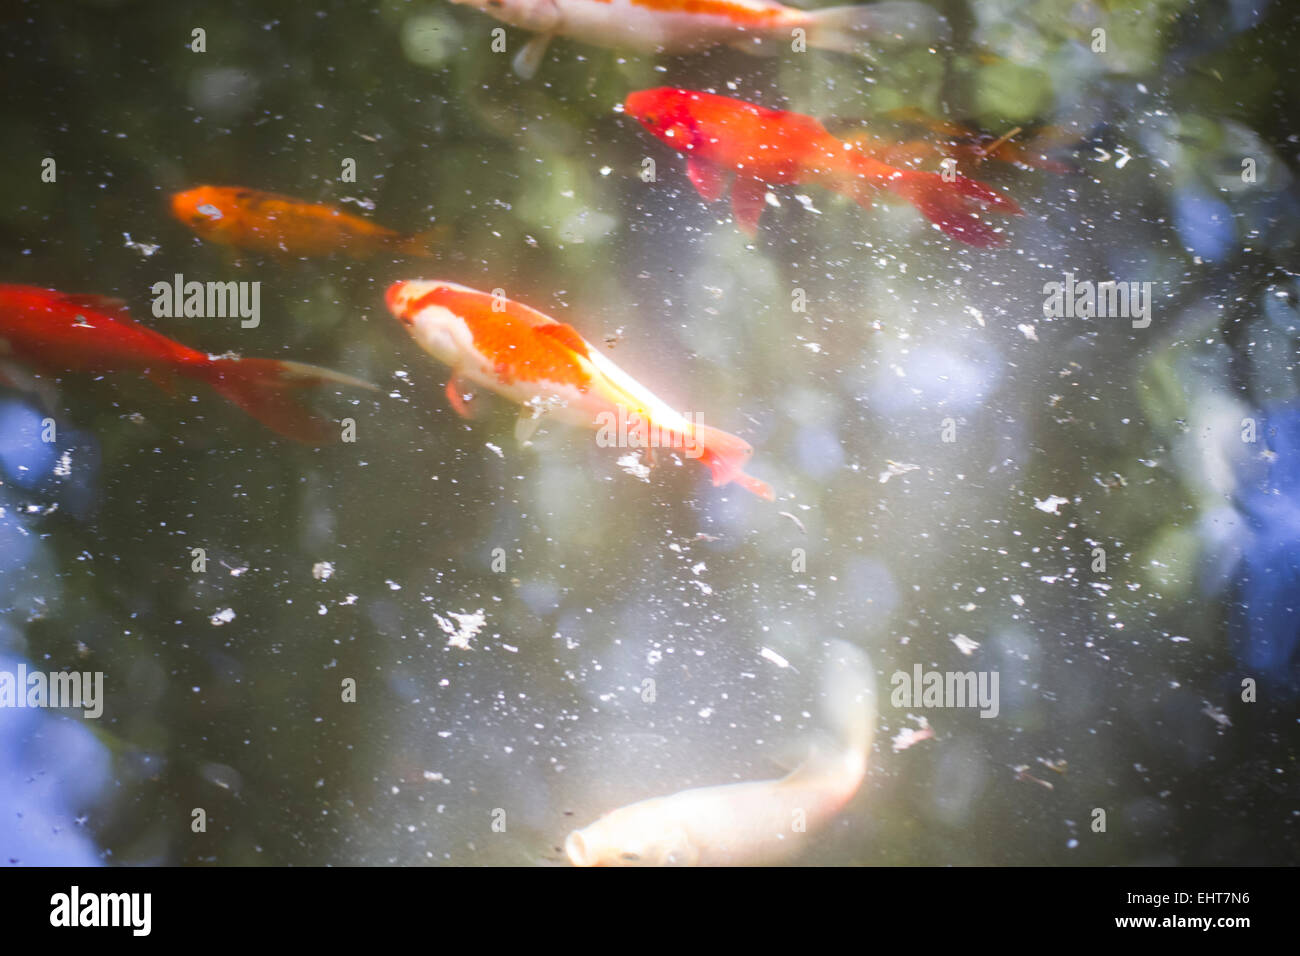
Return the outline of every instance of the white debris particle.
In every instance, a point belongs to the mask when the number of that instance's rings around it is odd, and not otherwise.
[[[786,668],[790,666],[789,661],[775,651],[767,647],[763,647],[760,652],[760,657],[771,662],[780,668]]]
[[[71,461],[71,449],[64,451],[53,469],[53,474],[58,477],[66,477],[70,476],[72,472]]]
[[[639,457],[636,453],[630,453],[619,458],[617,461],[618,466],[631,476],[647,482],[649,481],[650,468],[642,463]]]
[[[386,579],[385,583],[394,591],[401,590],[401,586],[390,579]]]
[[[895,462],[891,460],[887,460],[888,469],[880,474],[879,479],[880,483],[887,483],[891,477],[902,475],[915,470],[918,470],[920,466],[915,464]]]
[[[1037,342],[1038,338],[1036,332],[1036,327],[1031,324],[1019,324],[1017,327],[1027,340]]]
[[[322,561],[314,564],[312,568],[312,575],[314,579],[322,581],[327,580],[334,574],[334,565],[330,562],[326,561]]]
[[[345,599],[339,602],[339,606],[349,606],[354,604],[358,601],[358,596],[354,594],[348,594]]]
[[[443,773],[426,770],[423,773],[423,780],[430,782],[449,782]]]
[[[234,620],[237,614],[230,608],[224,608],[211,615],[209,621],[212,626],[221,626]]]
[[[1068,503],[1070,499],[1052,495],[1047,498],[1042,500],[1035,498],[1035,507],[1043,512],[1057,515],[1059,506]]]
[[[813,342],[803,343],[803,347],[816,354],[820,354],[823,350],[820,344]]]
[[[485,444],[486,447],[500,458],[505,458],[502,449],[498,446],[490,442]]]
[[[952,642],[964,655],[969,656],[981,646],[980,643],[973,640],[963,634],[959,633],[952,638]]]
[[[150,257],[159,250],[160,245],[137,241],[132,240],[131,236],[128,232],[123,232],[124,242],[124,247],[137,252],[144,258]]]
[[[455,624],[435,612],[434,616],[441,629],[448,635],[448,646],[455,647],[466,650],[470,649],[470,642],[484,627],[486,620],[484,609],[480,609],[473,613],[463,613],[449,612],[448,617],[455,620]]]
[[[1017,594],[1010,595],[1012,601],[1018,606],[1024,607],[1025,602],[1022,596]]]
[[[966,309],[967,313],[972,316],[980,327],[985,327],[985,322],[981,310],[972,306],[968,306]]]
[[[893,737],[891,743],[893,752],[897,753],[907,749],[925,740],[934,738],[934,732],[924,716],[907,715],[918,723],[918,728],[905,727],[900,730],[898,734]]]
[[[1222,734],[1224,728],[1232,726],[1232,722],[1226,713],[1221,709],[1205,701],[1202,713],[1214,720],[1219,726],[1219,733]]]
[[[714,714],[713,708],[705,707],[700,710],[697,715],[702,719],[708,719]]]

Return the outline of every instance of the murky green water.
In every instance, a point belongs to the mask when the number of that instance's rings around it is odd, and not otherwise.
[[[1297,339],[1294,19],[1282,4],[975,2],[942,5],[956,32],[953,48],[900,50],[874,66],[821,52],[762,59],[731,50],[654,59],[557,39],[535,80],[521,82],[489,47],[495,20],[447,3],[20,3],[3,24],[2,281],[122,297],[138,320],[199,349],[308,361],[378,383],[379,393],[324,389],[311,397],[322,416],[355,421],[356,440],[315,448],[284,441],[203,387],[168,396],[138,374],[44,377],[44,392],[0,388],[0,668],[103,671],[106,709],[98,722],[33,710],[0,710],[0,858],[18,863],[559,864],[565,833],[622,804],[691,787],[778,776],[822,725],[818,675],[831,638],[870,650],[882,703],[870,772],[858,795],[797,861],[830,864],[1282,863],[1296,859],[1297,641]],[[1003,249],[974,249],[942,237],[905,204],[865,211],[818,187],[780,188],[752,242],[690,188],[681,159],[614,109],[630,91],[670,83],[815,115],[841,136],[914,108],[988,131],[1059,129],[1066,174],[988,163],[976,174],[1023,205]],[[528,448],[513,439],[514,408],[485,394],[468,423],[447,407],[444,369],[421,351],[383,306],[390,282],[422,276],[495,289],[569,323],[660,396],[753,444],[752,472],[776,486],[776,505],[710,483],[699,465],[668,456],[643,480],[576,429],[544,426]],[[253,187],[332,204],[404,232],[448,224],[455,234],[431,260],[266,257],[203,243],[168,215],[170,194],[205,182]],[[262,320],[153,318],[151,285],[185,278],[261,282]],[[1044,316],[1045,285],[1065,277],[1152,283],[1152,321]],[[894,706],[890,677],[914,669],[999,673],[1000,712]],[[936,737],[899,750],[890,742],[923,715]],[[206,30],[206,52],[188,50],[193,28]],[[45,416],[59,423],[56,442],[40,441]]]

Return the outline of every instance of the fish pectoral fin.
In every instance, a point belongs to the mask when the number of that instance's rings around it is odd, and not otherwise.
[[[453,371],[446,387],[446,395],[453,409],[460,417],[468,419],[473,417],[473,413],[467,402],[466,393],[457,373]],[[469,396],[469,401],[473,400],[472,392]]]
[[[732,192],[732,207],[737,226],[751,238],[757,234],[758,225],[766,202],[767,185],[760,180],[746,177],[737,177]]]
[[[515,437],[519,444],[525,446],[529,445],[541,422],[544,411],[531,406],[525,406],[521,411],[515,426]]]
[[[717,200],[722,195],[726,188],[729,176],[729,172],[712,163],[708,162],[692,155],[687,162],[687,171],[689,179],[705,202],[711,203]]]
[[[520,49],[513,59],[512,64],[515,73],[522,79],[529,80],[535,76],[541,65],[554,34],[550,33],[542,33],[534,36]]]

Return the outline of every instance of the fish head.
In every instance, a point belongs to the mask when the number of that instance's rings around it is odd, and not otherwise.
[[[387,307],[424,349],[446,364],[456,366],[473,348],[473,339],[462,315],[467,309],[478,307],[480,299],[487,298],[483,293],[455,283],[438,280],[403,280],[390,285],[385,295]]]
[[[171,199],[171,210],[174,218],[205,238],[216,238],[225,231],[233,227],[235,210],[230,203],[225,190],[210,186],[201,186],[196,188],[174,194]]]
[[[684,831],[674,824],[659,800],[650,800],[611,812],[586,828],[571,832],[565,840],[565,853],[575,866],[688,866],[697,863],[699,855]]]
[[[699,144],[701,133],[696,114],[695,101],[699,95],[687,90],[665,87],[638,91],[629,95],[624,103],[624,110],[636,119],[653,135],[673,148],[683,151],[693,150]]]
[[[556,0],[451,0],[455,3],[472,6],[492,16],[501,21],[521,28],[543,33],[553,32],[560,24],[560,14]]]

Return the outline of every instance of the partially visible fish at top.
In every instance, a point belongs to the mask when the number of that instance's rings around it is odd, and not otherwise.
[[[907,201],[948,236],[976,247],[999,246],[1005,241],[999,230],[977,217],[982,206],[1010,215],[1022,214],[1018,203],[985,184],[960,175],[894,167],[836,138],[815,118],[790,111],[770,109],[738,99],[701,91],[664,87],[631,93],[622,107],[661,142],[687,155],[687,175],[705,202],[718,200],[733,179],[731,198],[736,223],[747,235],[755,235],[765,204],[769,184],[815,184],[848,196],[865,209],[871,209],[877,196],[891,194]]]
[[[932,44],[949,38],[948,22],[929,5],[911,0],[887,0],[874,4],[833,7],[810,11],[784,5],[774,0],[451,0],[477,8],[506,23],[537,34],[516,55],[512,65],[519,76],[530,79],[539,68],[552,37],[559,35],[603,47],[647,53],[681,54],[726,45],[758,55],[773,55],[792,50],[799,39],[811,47],[871,58],[876,47],[901,43]]]
[[[772,864],[793,857],[807,848],[809,837],[840,813],[855,796],[865,776],[874,733],[876,710],[874,671],[866,652],[838,640],[833,645],[823,676],[824,711],[839,739],[833,746],[814,749],[812,757],[784,778],[697,788],[624,806],[569,834],[564,848],[570,862],[578,866],[724,866]]]
[[[320,257],[342,254],[355,259],[366,259],[382,253],[423,259],[435,256],[430,246],[446,239],[447,229],[441,226],[415,235],[403,234],[328,205],[313,203],[288,196],[242,187],[204,185],[172,195],[170,206],[174,217],[205,240],[263,253],[301,257]]]

